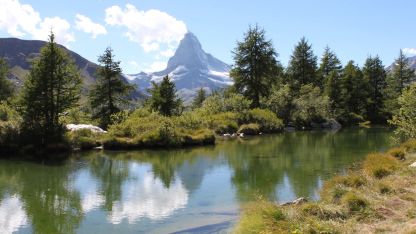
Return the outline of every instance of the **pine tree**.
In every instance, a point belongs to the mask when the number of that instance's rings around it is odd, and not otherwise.
[[[233,51],[235,64],[230,74],[234,81],[234,85],[237,91],[242,94],[247,98],[252,101],[252,107],[259,107],[261,97],[266,97],[269,95],[272,84],[275,83],[278,76],[282,69],[276,58],[277,54],[274,49],[271,41],[266,39],[264,29],[259,28],[257,25],[254,27],[250,27],[248,31],[245,35],[243,41],[237,43],[237,47]]]
[[[366,111],[368,95],[368,82],[364,78],[362,73],[359,67],[354,64],[354,61],[349,61],[345,67],[342,72],[340,83],[340,87],[341,89],[338,95],[340,96],[341,110],[340,116],[342,121],[347,122],[351,122],[358,117],[359,119],[363,120]]]
[[[382,62],[378,56],[374,57],[374,58],[370,56],[366,61],[363,69],[364,79],[368,80],[369,86],[369,102],[367,108],[367,114],[370,121],[376,123],[383,123],[386,121],[386,117],[384,109],[384,91],[386,87],[386,72],[382,63]]]
[[[196,97],[194,99],[192,104],[192,108],[194,109],[202,107],[202,105],[204,101],[206,98],[206,92],[204,88],[200,88],[197,93]]]
[[[304,37],[303,37],[297,45],[296,45],[292,55],[291,56],[287,70],[287,82],[292,85],[295,90],[299,90],[302,85],[309,84],[317,84],[316,78],[317,74],[317,58],[313,52],[312,47]]]
[[[387,112],[392,114],[397,113],[399,107],[398,102],[398,98],[405,87],[415,80],[415,70],[411,68],[408,63],[408,58],[404,54],[402,50],[400,50],[399,57],[395,61],[390,72],[387,77],[387,86],[385,91],[386,99],[385,104]]]
[[[170,80],[168,76],[165,76],[159,85],[158,83],[152,82],[152,88],[148,90],[151,95],[149,102],[150,108],[154,111],[156,111],[165,116],[170,116],[178,114],[182,111],[182,100],[177,97],[176,92],[175,83]]]
[[[0,102],[6,100],[13,95],[14,89],[14,87],[12,83],[7,79],[8,71],[9,70],[7,62],[2,58],[0,58]]]
[[[113,50],[108,46],[103,55],[99,56],[98,62],[101,64],[97,72],[98,77],[96,83],[91,90],[89,96],[90,104],[93,110],[93,118],[98,119],[101,127],[106,128],[111,124],[111,115],[120,112],[122,109],[128,102],[127,96],[134,90],[133,86],[128,84],[122,80],[121,73],[120,62],[114,60]]]
[[[48,43],[41,49],[40,57],[34,61],[32,68],[26,80],[22,91],[21,108],[23,119],[23,131],[31,142],[44,145],[62,140],[63,127],[59,121],[59,117],[63,112],[77,104],[80,97],[80,91],[81,80],[80,75],[73,61],[65,51],[60,46],[56,44],[54,34],[50,34]]]
[[[318,70],[318,75],[319,73],[316,83],[316,85],[322,89],[326,82],[331,72],[335,71],[335,72],[339,74],[342,70],[342,66],[340,61],[334,52],[330,50],[331,49],[327,46],[324,51],[324,53],[321,59],[321,61],[320,66]]]

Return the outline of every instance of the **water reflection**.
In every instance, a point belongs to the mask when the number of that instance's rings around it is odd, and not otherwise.
[[[170,232],[182,230],[190,226],[189,219],[198,220],[198,225],[206,225],[234,218],[240,204],[255,199],[259,196],[282,202],[302,196],[318,198],[318,191],[324,180],[333,174],[344,170],[355,162],[359,162],[366,153],[380,149],[388,143],[389,131],[384,129],[355,129],[342,131],[336,134],[327,132],[300,132],[223,142],[214,147],[205,147],[182,150],[122,152],[95,152],[85,153],[60,165],[42,165],[29,163],[6,161],[0,162],[0,233],[22,232],[49,233],[90,233],[98,230],[103,233],[108,232]]]
[[[23,209],[23,205],[20,199],[15,195],[7,198],[0,202],[0,229],[2,233],[12,233],[18,231],[18,230],[21,226],[25,226],[27,223],[27,217],[25,212]]]

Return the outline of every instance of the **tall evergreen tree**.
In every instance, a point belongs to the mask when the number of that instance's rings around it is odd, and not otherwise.
[[[298,91],[302,85],[309,84],[316,84],[317,68],[317,58],[314,54],[311,46],[308,42],[304,36],[296,46],[291,56],[287,70],[287,82],[291,84]]]
[[[385,91],[386,99],[385,104],[387,112],[393,114],[397,112],[399,108],[398,99],[401,93],[405,86],[409,85],[411,82],[415,80],[415,70],[409,67],[408,58],[404,54],[402,50],[400,50],[399,57],[395,61],[390,72],[387,77],[387,86]]]
[[[342,107],[340,116],[342,121],[346,122],[355,121],[350,118],[358,117],[363,118],[366,112],[367,103],[368,95],[368,82],[364,78],[362,73],[359,67],[354,64],[354,61],[349,61],[343,70],[342,73],[340,84],[341,91],[338,94],[340,97],[341,108]]]
[[[120,61],[115,61],[113,51],[109,46],[105,51],[103,55],[99,56],[98,62],[102,65],[98,69],[97,73],[98,77],[96,83],[92,88],[89,95],[90,104],[93,110],[93,118],[98,119],[101,127],[106,128],[111,124],[111,115],[115,114],[122,110],[123,106],[127,104],[128,102],[127,96],[134,90],[133,86],[128,84],[122,80],[121,74]]]
[[[258,107],[260,103],[260,98],[269,95],[272,84],[275,83],[278,76],[282,69],[276,58],[277,54],[274,49],[271,41],[266,39],[264,29],[259,28],[257,25],[254,27],[250,27],[247,33],[245,34],[242,42],[238,42],[236,47],[233,52],[234,56],[234,66],[230,74],[234,81],[234,85],[237,91],[252,101],[252,107]]]
[[[170,116],[178,114],[182,111],[182,100],[176,96],[176,90],[174,82],[172,82],[168,76],[165,76],[159,85],[158,83],[152,82],[152,88],[148,90],[151,95],[149,102],[150,108],[154,111],[156,111],[165,116]]]
[[[44,145],[61,140],[63,129],[59,121],[59,116],[66,110],[74,106],[80,98],[80,90],[81,80],[80,75],[73,61],[65,51],[60,46],[56,44],[54,34],[50,34],[48,43],[41,49],[39,58],[35,60],[23,87],[21,103],[21,108],[23,119],[23,130],[30,138],[31,143],[36,143]]]
[[[0,58],[0,102],[5,100],[12,96],[14,91],[14,87],[12,83],[7,79],[8,71],[9,70],[7,62],[2,58]]]
[[[339,74],[342,70],[342,66],[340,61],[334,52],[327,46],[324,51],[318,71],[318,77],[316,83],[316,85],[322,89],[323,88],[324,88],[326,82],[331,72],[335,71],[335,72]]]
[[[204,88],[200,88],[197,93],[197,94],[194,99],[192,104],[192,108],[194,108],[194,109],[202,107],[202,105],[204,101],[206,98],[206,92]]]
[[[384,109],[384,91],[386,87],[386,72],[382,63],[382,62],[378,56],[374,57],[369,57],[366,61],[363,68],[363,72],[364,78],[368,81],[369,85],[369,102],[367,108],[367,115],[370,121],[376,123],[383,123],[386,121],[386,117]]]
[[[330,117],[337,118],[340,114],[340,109],[342,108],[341,103],[341,96],[339,95],[341,88],[340,77],[340,73],[336,70],[334,70],[329,73],[325,79],[324,91],[324,95],[328,97],[330,101],[329,108],[329,113]]]

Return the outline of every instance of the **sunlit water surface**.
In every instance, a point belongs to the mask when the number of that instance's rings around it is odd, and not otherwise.
[[[388,147],[390,131],[382,128],[376,129],[346,129],[336,132],[296,132],[226,141],[221,141],[214,147],[202,147],[179,150],[120,152],[93,152],[77,154],[66,162],[58,165],[44,165],[27,162],[0,161],[0,233],[170,233],[174,232],[195,233],[205,233],[228,232],[238,218],[241,205],[260,196],[279,202],[286,202],[301,196],[319,200],[319,190],[326,179],[337,173],[343,173],[356,163],[360,163],[367,152],[383,150]]]

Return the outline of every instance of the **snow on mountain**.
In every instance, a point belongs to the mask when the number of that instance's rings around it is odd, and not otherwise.
[[[146,90],[151,87],[151,82],[160,82],[164,76],[168,75],[175,83],[179,95],[186,100],[188,100],[193,97],[198,89],[203,88],[209,92],[232,85],[233,82],[229,75],[230,66],[204,51],[199,41],[195,35],[190,32],[189,31],[181,41],[173,57],[169,59],[167,66],[164,70],[151,73],[146,73],[142,72],[134,75],[127,75],[131,78],[135,78],[129,82],[136,84],[140,90]]]

